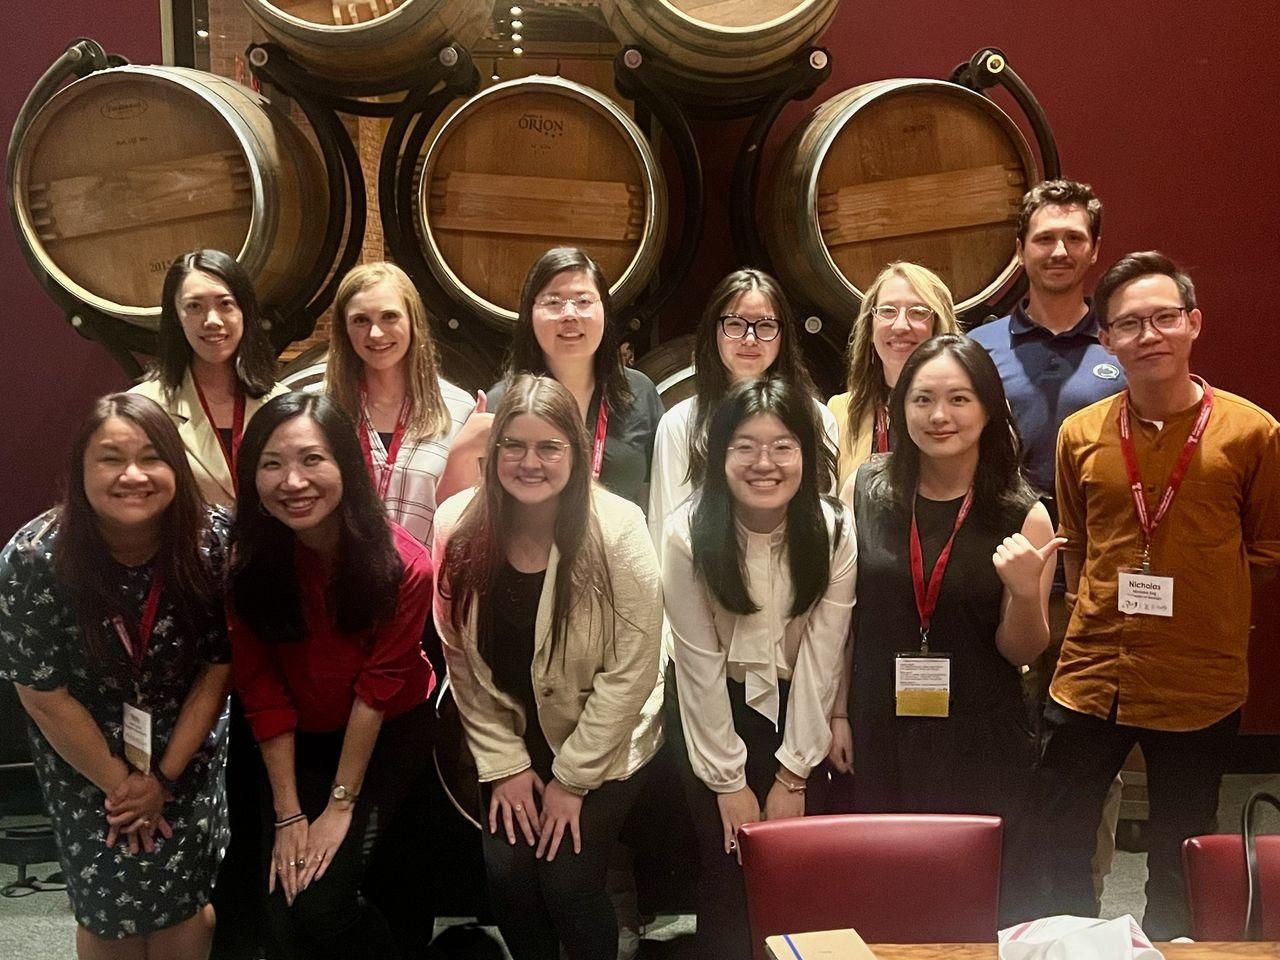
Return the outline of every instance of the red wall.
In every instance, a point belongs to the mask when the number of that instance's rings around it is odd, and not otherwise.
[[[1195,364],[1210,380],[1280,413],[1280,380],[1273,375],[1279,357],[1272,338],[1280,265],[1272,221],[1280,211],[1277,136],[1280,108],[1280,22],[1271,3],[1172,3],[1161,0],[1082,0],[1059,7],[1022,0],[896,0],[889,2],[845,0],[823,43],[833,52],[833,77],[809,104],[792,104],[775,129],[780,139],[818,102],[857,82],[897,76],[943,76],[984,44],[999,46],[1040,99],[1057,135],[1065,174],[1092,183],[1106,206],[1102,262],[1134,249],[1159,247],[1187,265],[1196,279],[1206,321]],[[7,414],[0,441],[4,478],[0,532],[6,533],[50,502],[66,439],[92,397],[123,384],[123,377],[101,349],[80,339],[60,317],[22,263],[10,230],[0,228],[0,266],[7,306],[0,328],[0,403]],[[88,35],[137,62],[156,62],[160,56],[157,0],[58,0],[55,18],[26,17],[19,28],[6,31],[4,80],[0,80],[0,107],[7,132],[29,87],[71,37]],[[727,182],[743,123],[706,125],[700,136],[708,182],[708,229],[691,278],[664,325],[683,326],[696,314],[709,287],[736,263],[728,237]],[[1272,589],[1261,600],[1249,725],[1280,732],[1280,602]]]

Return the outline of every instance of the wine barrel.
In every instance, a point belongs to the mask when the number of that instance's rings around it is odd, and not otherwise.
[[[281,303],[296,291],[313,265],[325,232],[327,186],[320,158],[295,126],[254,91],[213,74],[173,67],[124,66],[88,75],[62,89],[39,110],[17,151],[10,173],[9,191],[21,242],[28,245],[32,258],[60,288],[109,317],[152,329],[158,325],[162,280],[175,257],[196,248],[218,248],[236,256],[249,273],[263,302]]]
[[[826,320],[847,330],[867,286],[888,262],[905,259],[931,268],[951,287],[959,313],[983,303],[1017,274],[1016,219],[1022,195],[1040,176],[1028,143],[1012,120],[993,101],[957,84],[927,79],[896,79],[870,83],[847,90],[818,107],[791,135],[778,156],[765,212],[765,239],[777,272],[786,284],[827,314]]]
[[[784,69],[792,54],[816,40],[827,29],[840,0],[601,0],[602,11],[612,31],[623,44],[633,44],[656,56],[693,91],[708,99],[729,102],[751,96],[742,84],[763,79]]]
[[[635,367],[652,380],[667,410],[683,400],[693,396],[696,392],[693,361],[695,338],[694,334],[686,334],[665,342],[637,360]]]
[[[421,68],[440,47],[453,40],[468,48],[481,38],[493,9],[491,0],[310,0],[242,0],[254,21],[299,63],[317,75],[331,80],[374,84],[384,80],[393,89],[397,79]]]
[[[667,194],[662,172],[645,137],[621,108],[597,90],[555,77],[532,76],[493,85],[459,105],[428,144],[418,186],[418,225],[424,256],[434,276],[451,298],[500,332],[508,333],[515,321],[521,284],[531,264],[550,247],[569,244],[585,249],[605,271],[616,307],[628,303],[647,285],[658,264],[667,224]]]

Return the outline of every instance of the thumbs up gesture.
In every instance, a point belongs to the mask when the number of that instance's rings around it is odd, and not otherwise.
[[[1041,576],[1046,564],[1052,562],[1058,550],[1067,544],[1067,538],[1054,537],[1042,547],[1037,548],[1021,533],[1014,533],[998,545],[992,559],[996,572],[1011,595],[1015,597],[1039,597]]]

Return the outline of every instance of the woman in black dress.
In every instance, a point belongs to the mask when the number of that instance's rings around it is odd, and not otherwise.
[[[853,492],[860,562],[853,625],[853,664],[849,711],[853,727],[856,806],[862,811],[992,814],[1005,818],[1005,912],[1016,914],[1018,890],[1008,881],[1020,871],[1014,849],[1032,772],[1032,737],[1022,699],[1019,668],[1039,655],[1048,642],[1046,607],[1053,570],[1052,556],[1064,541],[1055,537],[1046,511],[1018,471],[1018,444],[998,374],[984,348],[965,337],[948,333],[925,342],[909,358],[890,398],[891,429],[909,441],[859,467]]]
[[[223,787],[230,652],[217,588],[227,536],[227,516],[203,506],[177,431],[158,404],[134,394],[114,394],[98,401],[72,446],[64,502],[22,527],[0,554],[0,678],[12,681],[31,720],[29,730],[36,770],[54,828],[63,872],[77,922],[77,953],[82,958],[198,958],[208,956],[214,920],[209,894],[229,836]],[[149,726],[149,736],[123,735],[126,721],[136,730]]]

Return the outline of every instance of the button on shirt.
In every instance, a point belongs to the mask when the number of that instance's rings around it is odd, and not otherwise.
[[[1029,481],[1043,495],[1054,491],[1054,455],[1059,427],[1069,415],[1124,388],[1126,380],[1118,364],[1098,341],[1098,321],[1090,303],[1088,311],[1072,329],[1056,335],[1028,317],[1025,300],[1009,315],[975,329],[969,335],[986,349],[997,366],[1023,445],[1023,467]]]
[[[1185,731],[1204,729],[1242,705],[1248,693],[1247,661],[1251,594],[1250,565],[1280,566],[1280,427],[1274,417],[1245,399],[1217,389],[1209,423],[1168,512],[1154,533],[1150,559],[1153,574],[1174,577],[1173,616],[1123,615],[1117,608],[1118,570],[1139,564],[1144,546],[1119,441],[1119,397],[1103,400],[1066,419],[1057,449],[1060,532],[1082,558],[1079,592],[1050,692],[1055,701],[1073,710],[1105,719],[1115,703],[1117,723],[1156,730]],[[1153,512],[1200,410],[1199,402],[1158,425],[1133,418],[1134,445],[1148,507]]]

